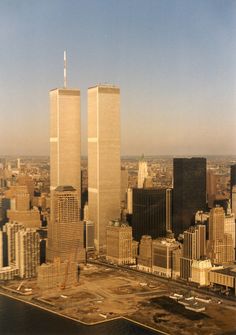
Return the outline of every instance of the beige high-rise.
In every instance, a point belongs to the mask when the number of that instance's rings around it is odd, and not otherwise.
[[[48,230],[48,237],[47,260],[51,261],[59,257],[63,261],[67,260],[79,262],[84,261],[85,257],[83,243],[83,222],[80,222],[79,209],[78,192],[71,186],[59,186],[53,191],[52,204],[51,218]]]
[[[69,185],[73,187],[78,191],[79,197],[79,204],[80,202],[81,169],[80,166],[80,90],[76,89],[68,89],[65,88],[61,89],[55,89],[50,91],[50,178],[51,192],[58,186],[62,186]]]
[[[114,86],[102,85],[88,88],[88,187],[89,209],[89,219],[95,223],[95,246],[97,250],[105,249],[106,243],[106,227],[109,221],[120,217],[120,89]]]

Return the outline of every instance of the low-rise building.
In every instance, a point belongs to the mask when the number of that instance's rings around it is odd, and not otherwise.
[[[212,268],[212,265],[210,260],[208,259],[204,259],[206,260],[193,260],[191,266],[191,277],[190,281],[194,282],[200,285],[201,286],[207,286],[210,284],[209,279],[209,273]]]
[[[236,266],[232,266],[232,267],[223,268],[214,270],[213,268],[209,273],[209,280],[211,286],[215,285],[220,286],[227,290],[230,288],[234,293],[236,296]]]

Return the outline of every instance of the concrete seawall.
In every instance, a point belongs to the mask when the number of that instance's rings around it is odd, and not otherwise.
[[[156,329],[150,326],[146,325],[143,324],[124,316],[113,317],[113,318],[103,320],[94,322],[88,323],[61,313],[60,313],[49,308],[47,308],[39,304],[31,302],[26,300],[21,297],[17,297],[15,296],[16,292],[13,292],[13,294],[7,293],[3,291],[5,289],[1,288],[0,291],[0,295],[2,295],[12,299],[15,300],[25,303],[34,307],[39,308],[47,312],[52,313],[60,317],[62,317],[68,319],[86,326],[93,326],[112,321],[119,320],[125,320],[129,322],[133,323],[143,328],[145,328],[155,332],[158,334],[169,335],[169,334],[162,331]],[[10,290],[7,291],[10,292]]]

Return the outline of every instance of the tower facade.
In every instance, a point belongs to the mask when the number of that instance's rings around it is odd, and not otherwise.
[[[40,263],[40,238],[38,233],[36,229],[26,228],[27,229],[19,230],[16,234],[15,239],[16,239],[15,243],[16,253],[16,267],[19,268],[19,274],[21,278],[28,278],[35,277],[37,273],[37,268]]]
[[[88,89],[88,190],[89,212],[89,220],[93,221],[95,225],[95,246],[97,250],[105,249],[106,243],[106,227],[110,220],[116,219],[120,217],[120,130],[120,89],[114,86],[100,85]]]
[[[231,205],[233,202],[233,189],[236,185],[236,164],[232,165],[230,167],[230,189],[231,201]]]
[[[173,231],[176,237],[177,236],[182,233],[186,230],[194,223],[194,219],[195,213],[199,210],[205,210],[206,206],[206,158],[174,158],[173,175],[174,182],[173,197]]]
[[[47,260],[52,261],[56,258],[60,258],[62,262],[66,260],[75,261],[84,261],[83,233],[83,222],[80,222],[79,209],[78,191],[71,186],[59,186],[53,191],[51,220],[48,229],[48,239]]]
[[[180,259],[180,274],[181,278],[185,280],[189,280],[192,276],[192,271],[191,266],[193,262],[193,260],[198,260],[202,259],[207,256],[206,255],[206,229],[205,225],[197,225],[193,227],[190,227],[188,230],[184,231],[183,251],[183,255]]]
[[[106,260],[110,261],[120,265],[127,264],[131,264],[135,263],[135,259],[133,258],[132,251],[132,228],[126,223],[120,222],[119,220],[109,221],[109,225],[106,228],[107,249]]]
[[[50,91],[50,186],[52,192],[59,186],[64,185],[69,185],[75,188],[79,193],[79,208],[80,206],[81,173],[80,162],[80,90],[76,89],[68,89],[65,88],[61,89],[55,89]]]
[[[143,235],[149,235],[153,238],[164,237],[166,234],[166,227],[169,226],[169,222],[171,214],[171,206],[169,206],[168,196],[167,195],[168,189],[154,189],[134,188],[133,191],[133,213],[132,222],[133,236],[135,240],[139,241]]]
[[[145,179],[148,177],[148,172],[147,163],[144,159],[144,157],[142,157],[142,158],[139,162],[138,179],[138,188],[143,188],[144,186]]]

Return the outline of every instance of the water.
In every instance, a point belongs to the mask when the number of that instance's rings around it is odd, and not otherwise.
[[[69,335],[73,334],[82,335],[153,335],[158,333],[141,327],[126,320],[116,320],[93,326],[86,326],[65,318],[56,315],[13,299],[0,295],[0,334],[6,335],[9,334],[22,334],[26,335],[43,334],[65,334]]]

